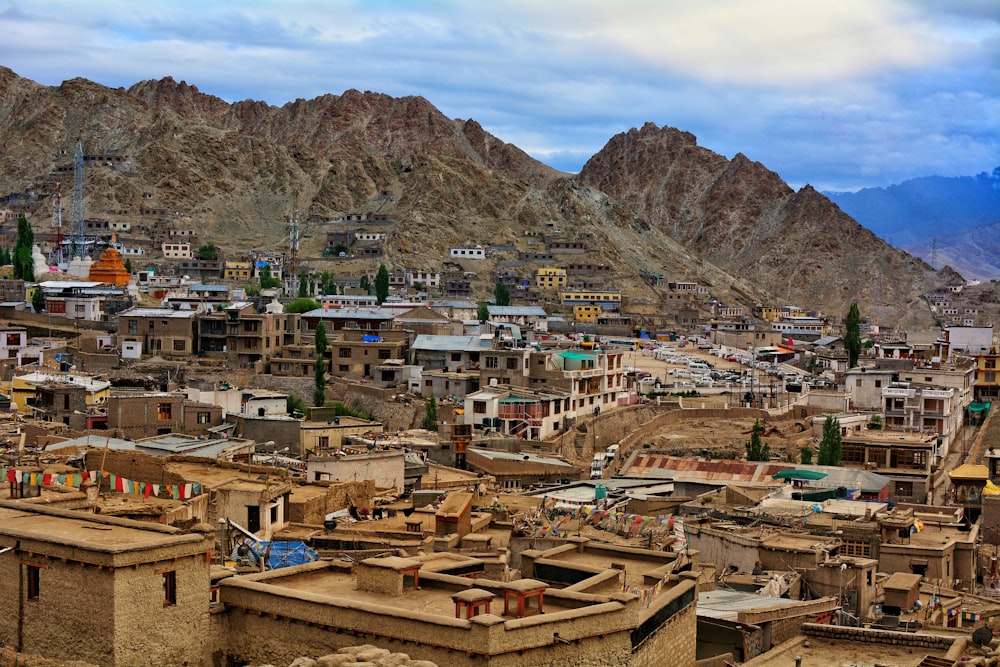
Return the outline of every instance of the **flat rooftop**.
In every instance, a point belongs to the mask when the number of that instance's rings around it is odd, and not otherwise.
[[[124,522],[106,523],[94,521],[83,515],[79,518],[71,518],[68,511],[59,515],[16,508],[11,505],[25,505],[11,501],[0,501],[0,535],[107,553],[120,553],[190,542],[201,542],[201,535],[186,535],[179,532],[171,532],[143,526],[140,522]]]
[[[358,602],[381,605],[411,612],[418,612],[455,619],[455,605],[451,597],[456,591],[437,587],[433,585],[422,585],[420,589],[407,591],[400,596],[388,595],[357,589],[356,580],[352,573],[328,569],[321,569],[289,574],[288,576],[268,578],[262,582],[279,588],[300,591]],[[544,602],[545,611],[560,611],[577,608],[560,605],[555,598],[546,596]],[[491,613],[503,617],[503,594],[493,599]],[[469,580],[469,588],[476,588],[476,580]]]

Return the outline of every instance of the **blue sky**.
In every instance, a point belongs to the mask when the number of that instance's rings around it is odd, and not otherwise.
[[[796,188],[808,183],[824,191],[887,185],[924,175],[971,175],[1000,166],[1000,3],[995,0],[713,0],[410,0],[156,1],[0,0],[0,25],[6,27],[0,64],[46,86],[79,76],[113,87],[170,76],[229,101],[254,99],[276,104],[355,88],[397,96],[422,95],[451,118],[475,119],[493,134],[557,168],[575,172],[614,135],[649,121],[694,133],[701,145],[732,158],[738,151],[774,170]]]

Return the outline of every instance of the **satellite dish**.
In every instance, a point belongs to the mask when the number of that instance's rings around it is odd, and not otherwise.
[[[993,633],[991,629],[987,627],[981,627],[974,631],[972,635],[972,640],[975,645],[981,647],[989,645],[993,638]]]

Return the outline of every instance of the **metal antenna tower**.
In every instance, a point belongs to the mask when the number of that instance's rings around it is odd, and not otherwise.
[[[300,233],[298,217],[298,209],[294,210],[290,220],[290,233],[289,238],[290,260],[290,279],[291,284],[297,293],[299,279],[298,258],[300,238]]]
[[[62,228],[61,182],[61,180],[56,180],[52,214],[52,227],[50,235],[50,244],[52,244],[52,248],[50,252],[50,263],[57,266],[63,261],[62,248],[63,237]]]
[[[937,259],[938,241],[936,237],[932,237],[932,241],[930,259],[930,264],[933,270],[938,270]]]
[[[74,153],[73,168],[74,181],[72,207],[72,251],[74,255],[84,251],[85,242],[84,203],[83,192],[84,170],[84,159],[82,139],[78,139]]]

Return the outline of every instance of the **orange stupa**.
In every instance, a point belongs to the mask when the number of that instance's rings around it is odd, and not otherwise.
[[[89,280],[102,282],[112,284],[117,287],[124,287],[129,283],[130,275],[126,268],[119,252],[113,248],[109,247],[102,254],[98,261],[92,264],[89,275]]]

